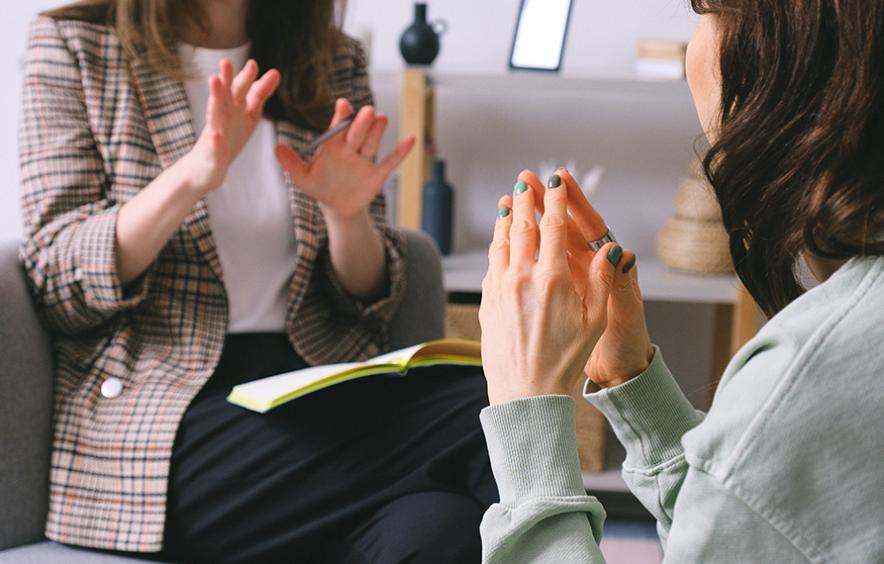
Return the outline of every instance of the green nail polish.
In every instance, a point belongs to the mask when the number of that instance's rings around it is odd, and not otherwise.
[[[528,189],[528,185],[523,181],[519,181],[515,184],[514,189],[514,193],[517,195],[521,194],[527,191]]]
[[[506,207],[500,207],[498,211],[498,217],[501,219],[508,217],[510,213],[510,208]]]
[[[623,252],[622,247],[616,245],[611,248],[607,255],[607,259],[610,263],[616,267],[620,262],[622,258]]]
[[[557,188],[561,185],[562,181],[560,176],[557,174],[553,174],[548,181],[548,188],[552,189]]]
[[[623,274],[628,274],[636,264],[636,258],[634,255],[627,263],[622,270]]]

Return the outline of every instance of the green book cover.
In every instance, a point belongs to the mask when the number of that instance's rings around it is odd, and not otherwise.
[[[424,367],[444,364],[481,366],[480,344],[476,341],[447,339],[427,342],[379,356],[364,362],[336,364],[317,366],[268,377],[235,386],[227,397],[227,401],[250,410],[262,413],[313,392],[347,381],[380,374],[396,374],[405,375],[410,368]]]

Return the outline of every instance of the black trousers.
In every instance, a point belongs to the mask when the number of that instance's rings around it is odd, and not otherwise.
[[[498,499],[477,414],[488,402],[480,369],[449,366],[415,370],[404,378],[377,376],[335,386],[294,401],[262,415],[229,404],[224,399],[234,384],[305,366],[282,333],[229,336],[217,371],[187,410],[177,434],[170,474],[165,557],[190,562],[299,562],[317,564],[471,563],[480,561],[479,523],[486,508]]]

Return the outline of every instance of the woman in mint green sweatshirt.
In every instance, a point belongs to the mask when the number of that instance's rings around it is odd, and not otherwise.
[[[588,374],[585,397],[606,415],[627,453],[622,472],[630,488],[657,519],[667,563],[884,562],[884,206],[884,0],[694,0],[694,9],[702,15],[687,56],[688,78],[702,126],[712,146],[703,164],[720,202],[737,273],[771,320],[727,366],[708,415],[692,409],[647,335],[633,253],[610,241],[594,254],[584,242],[601,238],[600,221],[567,171],[559,170],[544,188],[531,172],[521,173],[513,196],[502,197],[481,307],[483,357],[491,402],[481,417],[501,498],[486,514],[481,527],[485,563],[602,563],[598,545],[606,512],[583,488],[576,450],[574,401],[568,394]],[[794,273],[805,263],[821,283],[805,292]],[[536,207],[544,213],[539,227],[533,218]]]

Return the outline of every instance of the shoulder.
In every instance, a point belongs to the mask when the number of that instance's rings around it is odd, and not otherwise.
[[[685,437],[686,446],[700,457],[721,461],[742,456],[738,451],[791,429],[809,431],[802,420],[810,407],[819,415],[844,409],[849,402],[860,399],[846,392],[865,386],[877,388],[878,370],[884,363],[884,348],[880,344],[884,336],[884,257],[853,260],[825,283],[808,292],[770,320],[754,339],[735,356],[725,373],[710,411],[703,423]]]
[[[36,39],[52,40],[65,42],[72,51],[84,51],[100,49],[108,40],[116,40],[116,33],[112,27],[98,20],[93,20],[59,17],[50,13],[36,16],[31,22],[29,28],[29,37]]]
[[[352,68],[365,68],[367,65],[367,56],[364,47],[360,41],[342,32],[336,59],[339,64],[348,65]]]
[[[332,78],[332,97],[343,97],[349,99],[356,108],[373,102],[368,76],[367,57],[361,42],[349,36],[343,34],[335,57],[334,74]]]
[[[31,22],[29,27],[27,49],[27,58],[29,62],[39,62],[50,75],[62,71],[61,63],[83,67],[105,66],[111,58],[107,54],[119,52],[119,43],[113,28],[105,24],[77,19],[68,19],[45,15],[38,15]]]
[[[880,385],[884,358],[884,258],[855,259],[825,283],[805,294],[775,317],[731,363],[706,420],[682,439],[689,463],[707,471],[769,521],[791,528],[817,550],[832,540],[835,531],[852,522],[864,526],[884,509],[884,500],[870,503],[865,492],[884,490],[884,473],[879,472],[882,447],[878,425],[884,405],[884,386]],[[840,536],[846,542],[865,542],[855,536],[868,529],[861,528],[853,533],[845,529]]]

